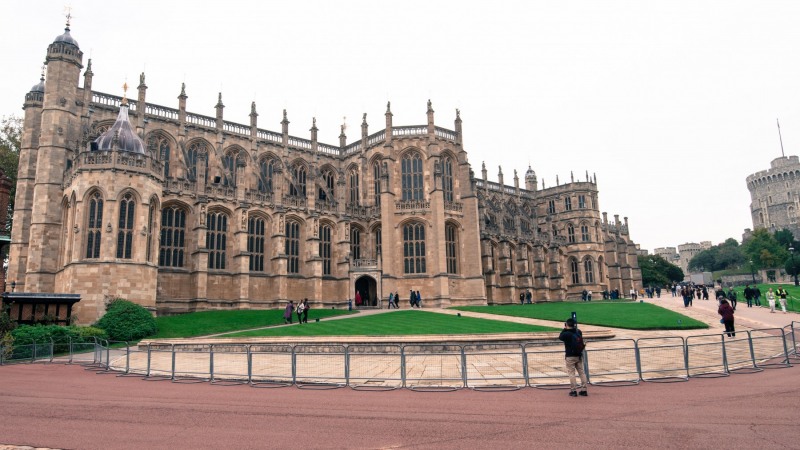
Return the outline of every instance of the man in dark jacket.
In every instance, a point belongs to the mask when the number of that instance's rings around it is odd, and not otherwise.
[[[564,342],[565,348],[565,359],[566,369],[570,379],[571,388],[570,397],[583,396],[587,396],[587,379],[584,368],[583,362],[582,333],[577,327],[577,322],[571,318],[565,322],[565,327],[560,334],[559,339]],[[581,383],[577,384],[575,374],[577,370]]]

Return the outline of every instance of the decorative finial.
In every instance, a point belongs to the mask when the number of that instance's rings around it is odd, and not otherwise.
[[[256,114],[256,105],[255,101],[252,101],[251,104],[251,114]]]
[[[66,6],[64,7],[66,14],[65,13],[66,21],[66,30],[69,31],[70,29],[71,17],[72,19],[71,11],[72,7],[70,6]]]
[[[182,96],[186,96],[185,87],[185,82],[182,82],[181,86],[181,90],[180,95]]]
[[[312,126],[315,127],[316,127],[316,118],[314,117],[312,117]]]
[[[145,85],[145,73],[143,72],[141,72],[140,77],[140,86],[143,85]]]
[[[430,99],[428,99],[427,104],[427,112],[433,112],[432,107],[432,103]]]
[[[390,105],[390,101],[387,101],[387,109],[386,113],[391,113]]]
[[[362,124],[366,124],[367,113],[363,113],[362,120]]]
[[[41,68],[41,75],[40,80],[44,82],[45,76],[46,65],[42,65]],[[90,70],[91,68],[91,58],[89,61],[87,70]]]
[[[456,112],[456,119],[459,120],[460,120],[460,111],[457,107]]]
[[[87,67],[86,72],[92,73],[91,72],[92,64],[92,60],[93,59],[89,58],[87,63]]]
[[[128,105],[127,92],[128,86],[126,81],[123,85],[123,92],[124,90],[123,97],[121,102],[121,106],[126,106]]]
[[[287,110],[285,109],[283,109],[283,120],[286,121],[287,119]]]

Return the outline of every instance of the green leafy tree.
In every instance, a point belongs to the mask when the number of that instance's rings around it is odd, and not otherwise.
[[[684,273],[680,268],[670,263],[660,256],[655,255],[649,256],[638,256],[639,266],[642,272],[643,284],[646,286],[663,286],[671,284],[673,282],[681,282],[684,278]]]
[[[6,230],[0,230],[6,233],[10,231],[12,224],[16,187],[16,183],[22,132],[22,119],[13,115],[0,118],[0,168],[11,181],[11,186],[10,199],[7,213],[7,219]]]
[[[790,257],[790,258],[786,260],[784,266],[786,273],[793,276],[800,273],[800,256],[795,256],[794,258]]]
[[[721,244],[714,246],[695,255],[689,263],[688,269],[694,271],[715,271],[742,267],[747,261],[747,256],[743,251],[741,247],[735,239],[729,238]]]
[[[773,234],[764,229],[756,229],[753,233],[742,245],[743,250],[748,259],[752,260],[757,268],[776,268],[790,256],[788,250],[780,244]]]

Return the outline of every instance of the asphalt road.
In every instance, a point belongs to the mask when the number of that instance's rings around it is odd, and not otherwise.
[[[440,393],[408,391],[366,392],[347,389],[313,390],[293,388],[261,389],[244,386],[215,386],[207,383],[184,384],[100,375],[77,366],[36,364],[0,367],[0,403],[3,413],[0,423],[0,444],[76,449],[321,448],[614,448],[711,448],[738,449],[800,448],[798,433],[800,410],[800,368],[774,369],[760,373],[676,383],[648,383],[625,387],[591,387],[589,398],[570,398],[564,390],[525,389],[511,392],[476,392],[468,390]]]

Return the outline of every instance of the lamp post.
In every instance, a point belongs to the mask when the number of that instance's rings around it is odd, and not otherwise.
[[[794,260],[794,251],[795,251],[794,247],[789,247],[789,250],[791,254],[792,262],[792,270],[794,278],[794,285],[797,286],[799,285],[798,280],[798,276]]]
[[[754,265],[753,260],[750,260],[749,262],[750,264],[752,279],[753,284],[755,285],[756,283]]]

